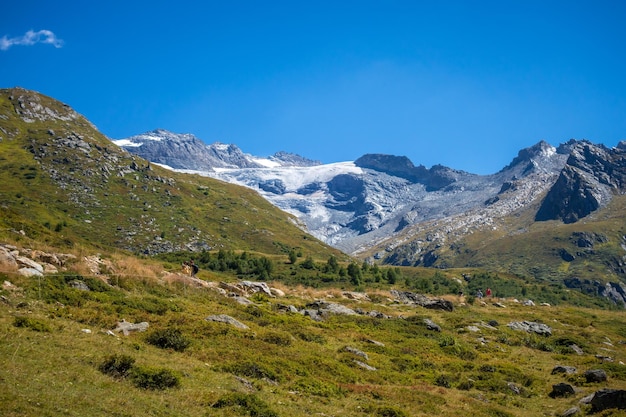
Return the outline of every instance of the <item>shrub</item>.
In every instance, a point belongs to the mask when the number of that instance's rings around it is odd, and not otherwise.
[[[222,368],[225,372],[229,372],[242,377],[247,377],[254,378],[258,379],[267,378],[274,381],[279,381],[280,377],[274,371],[256,363],[250,362],[244,362],[242,363],[235,363],[227,365]]]
[[[304,393],[321,397],[341,397],[345,395],[345,392],[338,386],[330,382],[323,382],[316,379],[309,378],[303,379],[298,381],[292,386],[293,390]]]
[[[147,336],[146,340],[148,343],[163,349],[172,349],[179,352],[183,351],[190,345],[191,341],[186,337],[182,333],[179,329],[161,329],[154,331]]]
[[[296,336],[302,340],[307,342],[311,342],[320,344],[324,344],[327,342],[325,337],[323,335],[310,332],[303,331],[301,332],[296,333]]]
[[[129,376],[135,386],[142,389],[159,390],[163,390],[169,388],[178,387],[180,384],[180,378],[171,370],[163,368],[134,367],[129,371]]]
[[[28,328],[35,331],[42,332],[51,332],[51,330],[47,323],[37,319],[21,316],[16,316],[13,325],[19,328]]]
[[[268,332],[260,337],[260,339],[268,343],[280,346],[287,346],[291,345],[292,341],[291,336],[284,334],[276,332]]]
[[[442,374],[435,379],[435,385],[447,388],[450,388],[451,385],[449,376]]]
[[[269,408],[267,404],[254,395],[250,394],[234,393],[230,393],[224,395],[218,399],[218,401],[212,405],[213,408],[238,407],[247,414],[254,417],[278,417],[278,414]],[[237,414],[242,414],[238,412]]]
[[[394,407],[387,406],[383,406],[377,407],[370,406],[364,408],[364,412],[371,416],[380,417],[405,417],[408,415],[403,411]]]
[[[106,357],[104,361],[98,366],[98,370],[103,373],[107,375],[111,376],[115,378],[123,378],[127,376],[130,370],[134,366],[135,359],[127,355],[111,355]]]

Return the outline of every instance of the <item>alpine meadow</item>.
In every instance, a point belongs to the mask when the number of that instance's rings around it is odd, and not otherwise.
[[[0,359],[0,414],[7,417],[40,416],[365,416],[388,417],[417,416],[626,416],[626,143],[611,148],[577,139],[553,147],[543,141],[521,152],[509,165],[493,175],[477,175],[438,165],[427,169],[401,156],[367,154],[352,162],[329,166],[281,151],[268,160],[243,153],[234,145],[205,145],[195,137],[159,130],[113,142],[68,105],[29,89],[0,89]],[[188,267],[191,261],[200,268],[195,274]]]

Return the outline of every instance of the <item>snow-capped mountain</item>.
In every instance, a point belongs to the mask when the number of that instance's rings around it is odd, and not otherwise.
[[[278,153],[269,158],[261,158],[244,153],[234,145],[216,143],[208,146],[193,135],[178,135],[161,129],[115,142],[120,146],[151,161],[184,171],[197,173],[255,189],[273,204],[297,217],[307,231],[324,241],[348,253],[360,253],[374,246],[397,238],[390,247],[395,247],[406,238],[405,233],[416,225],[439,221],[449,231],[455,230],[459,233],[468,233],[477,228],[496,227],[496,219],[506,216],[544,195],[554,184],[565,166],[570,154],[580,143],[571,141],[556,148],[543,141],[520,152],[507,167],[493,175],[477,175],[437,165],[429,169],[421,165],[415,166],[407,157],[373,154],[365,155],[355,161],[329,164],[321,164],[293,154]]]
[[[211,171],[215,168],[260,168],[282,166],[307,166],[320,165],[318,161],[309,160],[300,156],[283,152],[279,152],[267,158],[259,158],[242,152],[236,145],[217,142],[210,145],[206,144],[195,136],[191,134],[178,134],[162,129],[157,129],[152,131],[124,139],[112,141],[119,146],[152,162],[167,166],[173,169],[183,169],[205,171]]]

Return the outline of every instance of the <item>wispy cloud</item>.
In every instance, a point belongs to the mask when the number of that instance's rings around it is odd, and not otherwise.
[[[8,38],[6,35],[0,38],[0,50],[4,51],[15,45],[20,45],[29,46],[37,44],[37,43],[50,44],[57,48],[62,47],[63,41],[56,36],[52,31],[46,30],[41,30],[37,31],[29,30],[23,36]]]

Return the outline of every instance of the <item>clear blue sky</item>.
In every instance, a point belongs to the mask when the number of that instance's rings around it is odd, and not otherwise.
[[[475,173],[493,173],[508,164],[520,150],[543,139],[554,145],[576,138],[612,146],[626,139],[626,2],[594,0],[400,1],[297,1],[82,1],[5,1],[0,10],[0,88],[20,86],[57,98],[87,117],[106,135],[116,140],[157,128],[194,134],[208,143],[218,141],[237,144],[243,151],[264,157],[280,150],[327,162],[353,160],[368,152],[408,156],[417,165],[441,164]]]

